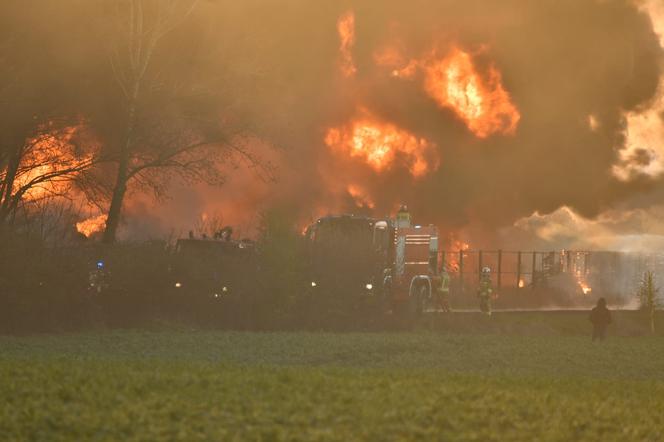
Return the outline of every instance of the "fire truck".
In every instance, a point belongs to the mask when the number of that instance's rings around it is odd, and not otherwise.
[[[254,273],[257,267],[254,242],[215,237],[211,238],[195,238],[191,237],[187,239],[178,239],[172,264],[173,287],[179,291],[206,297],[223,298],[244,293],[250,291]]]
[[[351,215],[331,215],[318,220],[307,229],[306,236],[308,243],[308,271],[312,291],[320,293],[325,292],[339,296],[349,293],[365,295],[373,295],[377,289],[383,267],[382,251],[374,246],[374,236],[376,220],[368,217]]]
[[[420,314],[431,300],[434,289],[432,279],[438,268],[438,229],[434,226],[413,225],[407,208],[402,206],[395,218],[381,219],[350,215],[329,216],[320,219],[307,229],[312,267],[312,287],[342,280],[347,282],[344,287],[362,295],[374,297],[381,300],[381,305],[396,314]]]

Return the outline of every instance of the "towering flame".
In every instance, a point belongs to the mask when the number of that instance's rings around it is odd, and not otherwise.
[[[340,65],[341,73],[346,77],[352,77],[357,71],[353,60],[352,51],[355,41],[355,16],[353,12],[349,11],[340,17],[337,22],[337,30],[340,40]]]
[[[470,54],[460,49],[455,47],[448,55],[440,59],[431,59],[424,63],[425,79],[425,91],[442,107],[452,109],[465,123],[469,130],[473,132],[478,138],[485,138],[493,134],[514,134],[520,119],[520,114],[502,84],[501,73],[493,66],[489,66],[486,75],[481,75],[474,64]]]
[[[432,150],[433,146],[430,142],[392,124],[380,121],[364,111],[365,115],[344,126],[328,129],[325,139],[326,145],[334,151],[362,159],[377,172],[381,172],[391,167],[399,155],[406,160],[410,173],[416,177],[423,176],[438,164],[430,164],[427,158]]]
[[[423,71],[425,92],[441,107],[453,110],[464,122],[470,131],[480,138],[485,138],[494,134],[510,135],[515,133],[520,119],[520,114],[503,85],[501,75],[494,65],[490,65],[485,73],[481,73],[474,64],[471,54],[453,46],[448,53],[441,58],[435,50],[431,50],[427,55],[419,58],[408,58],[402,45],[397,43],[380,47],[373,55],[374,62],[379,66],[390,68],[391,76],[403,79],[412,79],[419,70]]]

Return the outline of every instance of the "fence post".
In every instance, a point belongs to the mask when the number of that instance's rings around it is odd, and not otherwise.
[[[498,289],[500,289],[502,284],[502,276],[501,278],[502,270],[502,250],[499,249],[498,252],[497,276],[497,285]]]
[[[533,287],[534,289],[535,284],[536,264],[536,260],[537,252],[533,251],[532,254],[532,258],[531,277],[531,287]]]
[[[522,256],[522,252],[518,250],[517,255],[517,279],[516,277],[517,283],[517,288],[522,288],[520,287],[521,277],[521,268]]]
[[[567,263],[566,261],[567,269],[567,273],[571,273],[572,271],[572,255],[570,250],[566,251],[566,257]]]

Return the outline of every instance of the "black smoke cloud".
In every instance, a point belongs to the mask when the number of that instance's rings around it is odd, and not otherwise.
[[[389,213],[400,202],[408,202],[418,218],[456,229],[471,224],[490,229],[510,224],[534,212],[549,213],[564,205],[587,217],[594,217],[624,200],[659,189],[661,182],[643,179],[624,184],[609,174],[623,141],[623,113],[648,103],[657,91],[662,53],[648,17],[628,1],[549,1],[539,2],[421,1],[395,2],[349,2],[339,6],[295,2],[263,7],[252,28],[255,42],[270,42],[267,51],[256,53],[254,46],[240,52],[260,58],[267,66],[265,80],[283,86],[257,112],[258,118],[292,130],[285,137],[274,137],[274,144],[284,147],[282,181],[269,198],[295,198],[305,212],[318,205],[333,206],[330,181],[355,182],[367,187],[376,201],[377,214]],[[515,136],[495,135],[480,141],[449,111],[440,109],[423,93],[421,82],[392,79],[372,60],[375,49],[398,38],[410,57],[419,57],[433,46],[456,44],[471,51],[484,47],[476,62],[494,63],[522,116]],[[358,105],[366,106],[372,113],[435,143],[442,162],[437,171],[421,179],[412,179],[403,166],[379,175],[364,165],[337,160],[328,152],[322,141],[325,128],[344,123],[354,116]],[[356,77],[347,81],[339,77],[335,20],[347,10],[355,11],[356,31],[355,62],[358,69]],[[238,23],[243,23],[254,10],[246,4],[238,9]],[[594,132],[587,123],[591,114],[601,123]]]
[[[656,93],[663,55],[648,17],[629,1],[598,1],[594,0],[540,1],[517,0],[497,2],[453,0],[311,2],[304,0],[273,1],[200,1],[195,11],[159,48],[167,57],[162,69],[177,71],[219,100],[224,112],[243,119],[259,139],[273,147],[269,155],[278,167],[276,184],[247,178],[247,173],[230,169],[227,185],[218,189],[204,187],[184,188],[174,185],[170,201],[157,203],[152,211],[163,212],[162,229],[170,223],[181,228],[205,211],[225,213],[230,223],[250,222],[254,213],[277,204],[293,207],[303,221],[327,210],[354,212],[359,210],[345,192],[346,183],[364,187],[377,203],[373,213],[379,216],[393,211],[396,204],[406,201],[419,221],[436,223],[454,231],[470,224],[491,232],[533,212],[549,213],[564,205],[589,218],[638,196],[644,205],[651,204],[663,184],[657,180],[617,181],[610,172],[623,142],[623,112],[645,105]],[[503,83],[522,116],[514,136],[494,135],[482,140],[474,136],[452,112],[438,108],[425,94],[418,79],[407,81],[393,78],[373,62],[374,51],[397,38],[411,57],[418,57],[434,46],[456,45],[479,54],[475,62],[495,65],[502,74]],[[357,160],[341,159],[329,151],[323,141],[327,128],[344,124],[355,116],[359,105],[381,118],[433,142],[441,160],[439,169],[419,179],[411,178],[404,163],[379,174]],[[356,38],[353,54],[358,74],[349,80],[340,76],[336,20],[347,11],[355,12]],[[93,78],[82,107],[100,111],[98,93],[112,101],[112,86],[103,91],[94,90],[97,80]],[[104,77],[103,45],[97,43],[85,53]],[[78,11],[72,8],[68,15],[98,14],[98,9],[83,8]],[[587,123],[591,113],[602,124],[593,132]],[[94,23],[98,21],[81,16],[79,21]],[[186,211],[176,208],[187,200]],[[63,12],[68,2],[58,2]]]

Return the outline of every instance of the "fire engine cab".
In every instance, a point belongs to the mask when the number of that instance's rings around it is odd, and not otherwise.
[[[406,206],[402,206],[394,218],[378,219],[349,215],[328,216],[319,220],[308,228],[307,235],[311,248],[311,258],[315,285],[330,280],[346,279],[351,282],[345,287],[357,287],[357,293],[380,298],[383,306],[395,313],[421,313],[431,298],[434,289],[432,279],[437,270],[438,250],[438,232],[435,226],[412,225],[410,214]]]
[[[376,222],[375,228],[376,232],[374,236],[376,247],[385,248],[385,265],[383,283],[383,293],[389,300],[393,310],[397,312],[407,309],[412,313],[421,313],[431,298],[434,290],[432,280],[438,266],[438,229],[434,226],[412,225],[410,215],[406,207],[402,205],[394,220]]]

